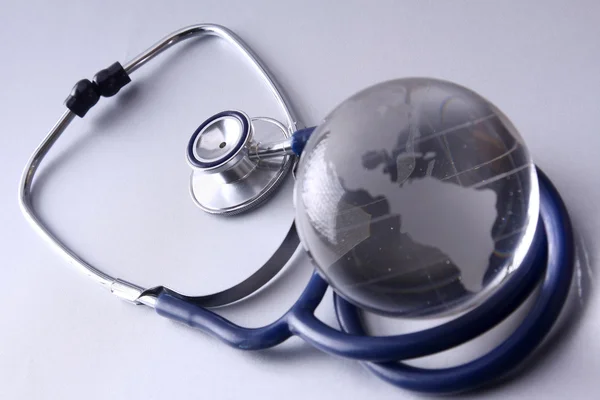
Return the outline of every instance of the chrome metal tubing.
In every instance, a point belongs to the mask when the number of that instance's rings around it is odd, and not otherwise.
[[[263,143],[259,142],[253,143],[249,151],[249,157],[253,160],[260,160],[270,158],[274,158],[289,155],[295,155],[292,149],[292,138],[295,130],[289,131],[287,137],[284,139],[276,141]],[[280,122],[272,118],[266,117],[254,117],[251,121],[260,120],[265,121],[273,124],[279,127],[283,131],[287,130]]]
[[[209,35],[217,36],[227,41],[243,54],[247,59],[251,63],[267,85],[286,115],[287,128],[291,134],[297,130],[297,120],[283,91],[275,81],[267,68],[253,51],[232,31],[222,26],[214,24],[199,24],[184,28],[175,32],[159,41],[148,49],[124,65],[125,72],[131,73],[142,66],[147,62],[169,48],[178,43],[187,39]]]
[[[51,232],[49,228],[40,220],[33,207],[31,199],[31,189],[35,174],[44,158],[75,117],[75,114],[67,109],[31,156],[25,168],[20,182],[19,195],[19,202],[22,212],[38,234],[42,237],[72,265],[120,298],[127,300],[136,304],[143,304],[153,308],[156,301],[155,296],[145,289],[135,284],[112,276],[91,265],[79,256]],[[247,60],[251,63],[267,85],[285,114],[287,125],[287,129],[291,135],[298,127],[296,117],[287,99],[264,65],[252,50],[246,46],[242,40],[230,30],[222,26],[211,24],[198,24],[181,29],[169,35],[125,64],[124,69],[130,74],[167,49],[176,44],[187,39],[209,35],[217,36],[225,40],[246,56]]]
[[[251,159],[258,160],[274,157],[278,157],[295,154],[292,149],[292,138],[288,138],[283,140],[274,142],[266,143],[257,143],[250,152],[249,156]]]

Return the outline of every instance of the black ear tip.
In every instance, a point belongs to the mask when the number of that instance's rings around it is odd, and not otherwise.
[[[72,90],[70,95],[66,98],[65,104],[67,108],[80,117],[84,117],[87,112],[97,103],[101,95],[96,84],[87,79],[82,79],[76,83]]]
[[[121,88],[128,84],[131,80],[128,74],[119,62],[115,62],[109,67],[98,72],[95,76],[93,82],[87,79],[80,80],[74,87],[65,103],[68,109],[81,118],[98,102],[100,96],[107,97],[111,97],[118,93]]]
[[[130,77],[119,62],[116,62],[107,68],[100,71],[95,75],[94,80],[99,89],[101,95],[105,97],[111,97],[118,93],[119,90],[131,81]]]

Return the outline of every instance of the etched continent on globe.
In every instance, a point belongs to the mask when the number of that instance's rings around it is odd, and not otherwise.
[[[387,314],[410,315],[434,315],[462,309],[490,294],[520,262],[533,235],[538,211],[535,172],[528,154],[514,128],[496,108],[472,92],[451,83],[425,79],[405,79],[374,86],[354,96],[336,109],[317,129],[308,144],[300,163],[295,197],[299,232],[305,246],[323,274],[339,293],[359,306]]]

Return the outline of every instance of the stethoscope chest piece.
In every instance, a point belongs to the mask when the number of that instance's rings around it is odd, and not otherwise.
[[[195,203],[203,210],[212,214],[237,214],[251,209],[265,201],[280,185],[291,168],[293,160],[291,156],[284,155],[262,159],[256,152],[259,144],[280,141],[288,138],[290,134],[284,125],[273,119],[265,117],[251,118],[241,111],[224,111],[210,117],[199,126],[191,137],[187,149],[187,159],[193,170],[190,181],[190,192]]]

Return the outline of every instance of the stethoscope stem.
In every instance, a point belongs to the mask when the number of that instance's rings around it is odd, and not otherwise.
[[[253,160],[257,160],[292,155],[300,156],[304,148],[306,143],[314,131],[316,127],[311,127],[297,130],[290,138],[282,139],[284,140],[265,143],[258,143],[254,144],[254,148],[249,153],[249,157]]]

